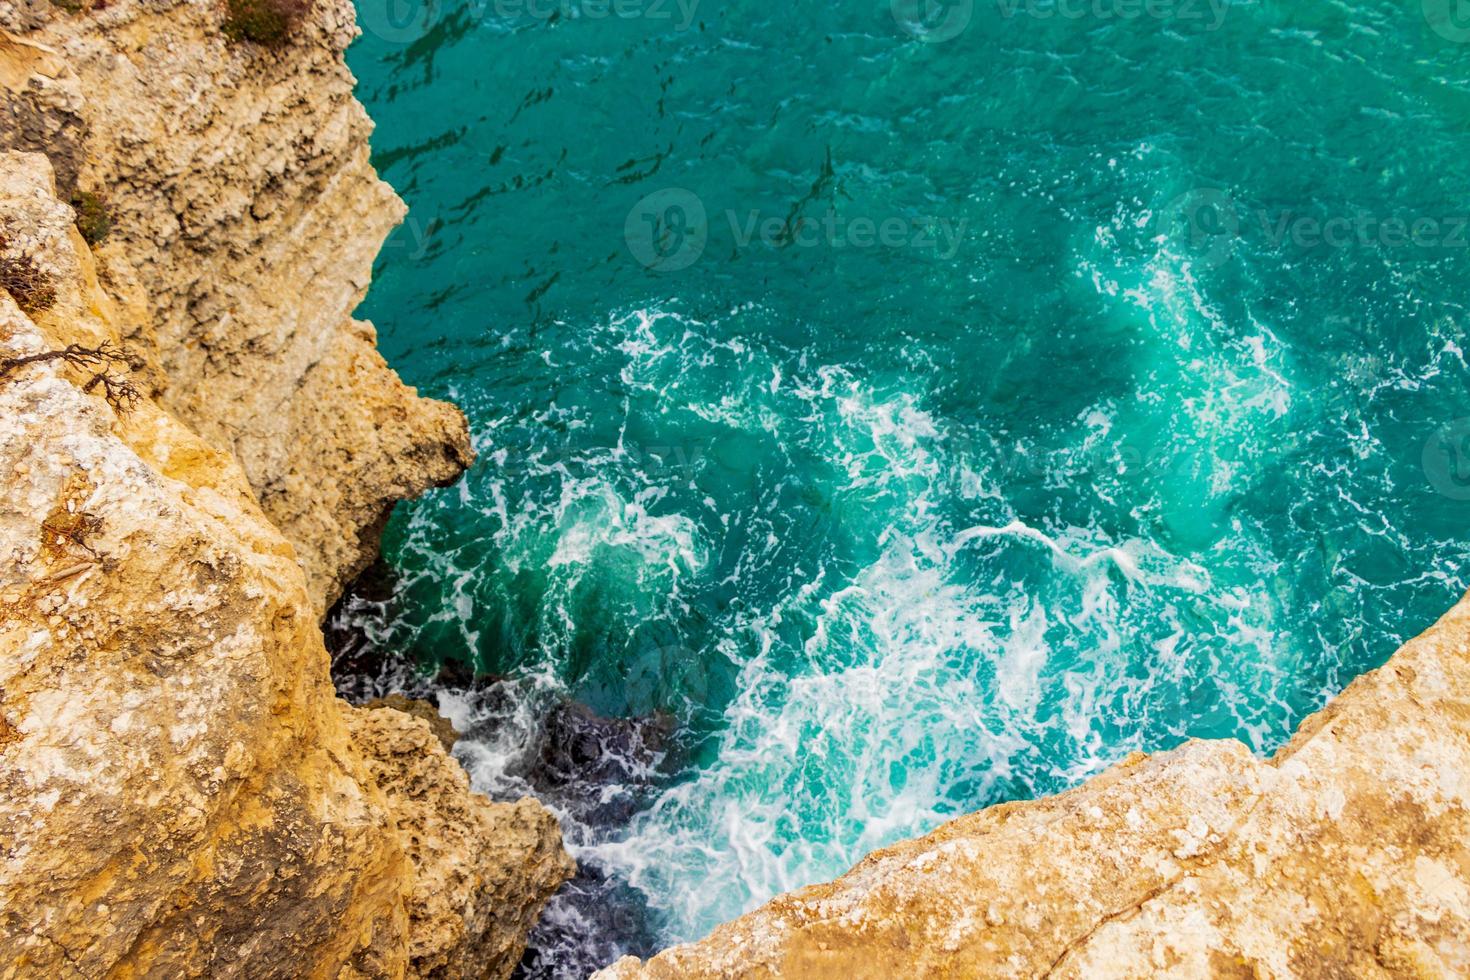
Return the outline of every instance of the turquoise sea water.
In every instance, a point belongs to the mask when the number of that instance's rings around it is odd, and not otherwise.
[[[1470,261],[1470,26],[1450,3],[1067,0],[773,4],[748,0],[360,3],[364,35],[348,54],[376,130],[375,163],[412,209],[383,252],[363,314],[379,327],[383,352],[411,384],[465,408],[481,458],[462,484],[398,508],[385,538],[392,592],[348,599],[337,618],[390,665],[376,681],[434,692],[472,736],[457,749],[482,789],[504,797],[535,790],[559,810],[585,874],[548,914],[526,968],[535,975],[579,976],[617,954],[692,938],[780,891],[837,875],[869,851],[981,806],[1067,788],[1134,750],[1168,749],[1188,737],[1235,737],[1269,753],[1312,711],[1448,608],[1470,584],[1470,413],[1465,330]],[[480,681],[461,671],[428,679],[440,662],[472,662]]]

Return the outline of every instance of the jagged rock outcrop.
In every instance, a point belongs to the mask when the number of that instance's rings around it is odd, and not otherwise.
[[[394,502],[455,479],[472,458],[465,420],[455,407],[417,397],[377,355],[373,327],[350,317],[369,285],[372,260],[405,209],[368,163],[370,122],[356,100],[341,53],[356,33],[350,0],[315,0],[293,43],[281,50],[227,41],[221,31],[222,5],[184,0],[117,0],[71,15],[47,2],[0,1],[0,26],[18,34],[0,38],[1,147],[39,149],[52,156],[67,196],[73,184],[105,194],[116,214],[116,231],[99,253],[101,276],[113,288],[138,287],[149,312],[145,332],[125,335],[132,348],[145,348],[166,376],[165,406],[209,442],[236,455],[269,517],[296,547],[316,606],[322,613],[376,556],[382,526]]]
[[[420,718],[426,722],[446,752],[451,752],[460,735],[449,719],[440,714],[439,709],[425,700],[410,698],[401,693],[394,693],[381,698],[371,699],[360,706],[369,709],[386,707]]]
[[[340,56],[354,29],[348,0],[316,0],[296,42],[281,51],[225,42],[213,2],[118,0],[74,14],[41,0],[0,1],[0,150],[42,150],[47,157],[0,152],[0,255],[29,254],[55,285],[54,301],[28,315],[0,289],[0,358],[126,340],[142,359],[109,367],[141,390],[125,412],[87,370],[46,362],[6,372],[0,386],[0,976],[368,977],[506,975],[542,902],[570,871],[553,819],[534,802],[498,806],[472,793],[428,722],[386,707],[353,710],[333,696],[317,618],[375,553],[377,532],[394,501],[455,478],[472,455],[462,416],[405,388],[375,353],[371,326],[352,320],[376,251],[403,208],[367,165],[366,121]],[[1154,758],[1134,757],[1066,795],[985,810],[871,856],[838,881],[783,896],[696,943],[614,966],[605,977],[1452,977],[1470,974],[1470,601],[1374,673],[1357,681],[1269,762],[1232,743],[1193,743]],[[92,256],[62,202],[78,187],[104,192],[118,216],[114,237]]]
[[[474,793],[424,721],[387,709],[359,713],[334,696],[318,619],[295,549],[268,520],[234,456],[193,432],[147,395],[147,369],[114,360],[81,368],[53,361],[0,368],[0,801],[0,977],[136,976],[369,977],[503,975],[518,954],[523,927],[570,870],[553,817],[535,803],[493,804]],[[53,296],[31,293],[29,316],[0,288],[0,360],[138,336],[155,313],[144,276],[131,277],[116,249],[102,278],[65,205],[56,199],[50,162],[39,154],[0,153],[0,260],[26,256]],[[93,378],[110,371],[115,395]],[[139,390],[131,400],[120,384],[134,381]]]
[[[56,297],[25,314],[0,288],[0,359],[80,344],[127,343],[130,359],[80,368],[49,362],[12,369],[0,381],[0,746],[0,846],[0,976],[499,976],[510,972],[542,903],[572,871],[553,817],[537,804],[496,805],[479,796],[424,723],[394,710],[355,711],[334,697],[317,619],[376,552],[378,532],[394,501],[456,478],[472,456],[458,409],[416,397],[377,356],[371,327],[349,316],[367,288],[372,259],[403,206],[368,166],[367,123],[340,55],[354,31],[350,3],[317,0],[294,45],[278,52],[223,40],[216,4],[125,0],[69,14],[46,2],[1,3],[0,147],[46,154],[0,153],[0,259],[27,255]],[[73,228],[67,201],[77,189],[103,192],[115,216],[113,236],[93,255]],[[133,388],[126,405],[91,378],[105,369]]]
[[[348,722],[379,786],[383,788],[416,874],[408,902],[411,974],[422,977],[507,976],[520,960],[529,933],[545,901],[575,870],[561,843],[555,819],[541,806],[527,798],[514,805],[493,805],[468,790],[468,776],[441,748],[440,737],[429,720],[389,707],[365,707],[354,710]]]
[[[951,822],[926,837],[874,853],[837,881],[784,895],[695,943],[667,950],[644,964],[628,957],[599,975],[604,980],[714,978],[1073,977],[1425,978],[1470,977],[1470,601],[1469,597],[1383,667],[1353,683],[1270,761],[1256,759],[1238,742],[1193,742],[1166,754],[1134,757],[1072,791],[1044,800],[998,806]]]
[[[81,111],[83,100],[78,79],[59,55],[41,46],[22,43],[0,31],[0,150],[45,150],[52,160],[60,193],[68,200],[75,189],[86,127]],[[5,23],[4,4],[0,4],[0,27]]]

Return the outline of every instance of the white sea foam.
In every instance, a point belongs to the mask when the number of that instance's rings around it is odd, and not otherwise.
[[[486,731],[457,748],[481,788],[504,797],[519,794],[544,707],[568,689],[556,646],[587,626],[581,588],[597,588],[610,631],[681,622],[699,610],[701,645],[673,661],[729,677],[729,696],[710,707],[697,703],[710,684],[689,683],[688,711],[718,714],[699,766],[660,790],[618,831],[584,829],[564,810],[574,854],[636,888],[663,919],[668,940],[691,938],[778,892],[837,875],[874,848],[923,831],[981,802],[1052,791],[1093,774],[1127,752],[1193,734],[1238,733],[1264,751],[1302,704],[1288,702],[1296,643],[1271,579],[1282,562],[1266,534],[1223,510],[1255,476],[1297,403],[1286,345],[1262,322],[1225,323],[1193,273],[1163,251],[1142,268],[1099,269],[1099,291],[1127,296],[1146,341],[1131,350],[1138,400],[1108,397],[1079,412],[1070,427],[1045,439],[960,429],[932,409],[922,378],[883,378],[730,337],[723,326],[645,310],[613,319],[589,341],[620,356],[622,434],[615,448],[557,457],[543,447],[522,454],[523,474],[487,480],[482,502],[505,575],[543,575],[538,600],[543,658],[520,672],[497,703],[442,701],[459,726]],[[711,444],[693,463],[737,480],[750,452],[801,461],[726,512],[689,467],[658,470],[639,454],[632,400]],[[436,557],[454,598],[443,614],[476,637],[474,585],[486,572]],[[517,431],[495,422],[476,435],[482,452],[503,465],[515,463]],[[588,419],[551,405],[533,422],[569,431]],[[1200,534],[1233,520],[1228,550]],[[712,614],[710,589],[735,597]],[[1166,543],[1182,537],[1189,559]]]

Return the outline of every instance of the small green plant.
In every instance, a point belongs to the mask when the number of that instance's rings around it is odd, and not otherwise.
[[[68,13],[74,14],[81,13],[90,9],[91,4],[86,0],[51,0],[52,5]]]
[[[102,243],[111,233],[113,224],[110,210],[106,199],[97,193],[79,190],[73,195],[71,203],[76,215],[76,226],[87,244],[94,247]]]
[[[32,256],[26,253],[9,251],[9,240],[0,233],[0,289],[7,290],[24,313],[33,315],[48,309],[56,303],[57,295],[53,278],[39,267]]]
[[[226,16],[223,26],[224,35],[235,41],[247,41],[270,47],[281,47],[289,44],[310,8],[310,0],[226,0]]]

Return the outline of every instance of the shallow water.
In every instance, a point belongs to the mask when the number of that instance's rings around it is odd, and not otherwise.
[[[984,805],[1059,791],[1134,750],[1167,749],[1187,737],[1236,737],[1267,753],[1325,700],[1431,622],[1468,587],[1470,456],[1464,293],[1470,274],[1470,29],[1436,1],[1351,3],[877,2],[801,7],[740,0],[409,5],[360,0],[364,36],[348,54],[377,130],[374,161],[412,207],[382,255],[363,315],[378,325],[383,352],[411,384],[465,408],[481,458],[462,484],[398,508],[386,536],[387,590],[360,590],[337,614],[354,652],[339,663],[344,691],[403,686],[433,694],[471,735],[457,750],[481,789],[506,797],[533,790],[558,809],[585,874],[550,910],[526,965],[530,975],[580,976],[617,955],[693,938],[780,891],[835,876],[869,851]]]

